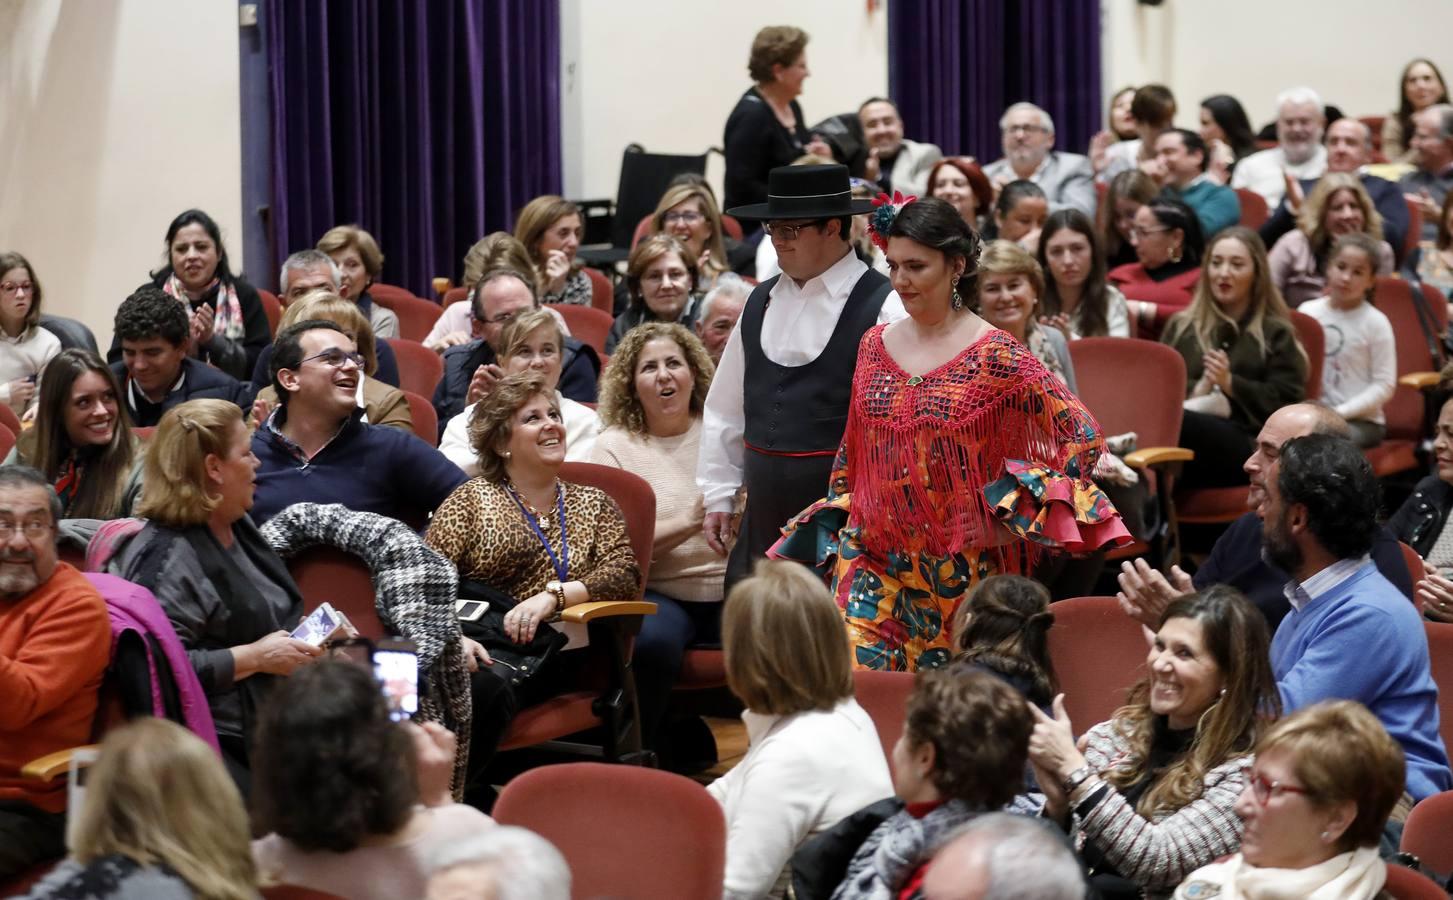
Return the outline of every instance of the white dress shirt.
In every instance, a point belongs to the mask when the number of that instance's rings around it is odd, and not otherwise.
[[[566,432],[566,462],[587,462],[591,460],[596,437],[600,429],[600,422],[595,410],[563,396],[557,390],[556,399],[559,404]],[[476,404],[469,404],[463,411],[449,420],[438,448],[442,454],[472,478],[480,475],[478,460],[468,436],[468,422]]]
[[[1240,160],[1235,166],[1230,186],[1235,189],[1249,189],[1259,194],[1266,200],[1269,209],[1276,210],[1285,196],[1285,172],[1300,180],[1319,179],[1326,172],[1327,154],[1325,147],[1317,145],[1314,152],[1308,160],[1299,164],[1292,164],[1287,161],[1283,150],[1279,146],[1254,153]]]
[[[819,357],[829,342],[851,292],[868,267],[850,250],[821,275],[799,285],[785,274],[773,287],[761,327],[762,350],[768,359],[781,366],[804,366]],[[744,434],[744,386],[745,360],[739,319],[723,352],[705,404],[702,442],[697,474],[707,512],[730,512],[743,476]],[[876,322],[883,325],[908,316],[895,291],[886,297]]]

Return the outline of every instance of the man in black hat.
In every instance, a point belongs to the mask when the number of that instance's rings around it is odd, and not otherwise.
[[[749,574],[752,564],[780,537],[780,528],[793,516],[826,494],[834,458],[845,430],[859,341],[871,326],[903,318],[907,314],[887,279],[860,261],[849,244],[851,217],[872,211],[871,201],[852,199],[847,168],[841,165],[779,167],[770,171],[768,202],[728,210],[736,218],[764,220],[765,237],[776,249],[782,274],[759,284],[751,294],[724,351],[706,401],[697,477],[705,502],[704,537],[717,553],[729,556],[727,586]],[[734,527],[732,512],[736,492],[747,488],[747,506],[739,529]]]

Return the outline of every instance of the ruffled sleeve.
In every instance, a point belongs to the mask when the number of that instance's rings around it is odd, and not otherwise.
[[[851,492],[848,479],[848,457],[847,444],[843,441],[835,459],[826,497],[814,503],[787,523],[782,530],[783,535],[767,552],[768,558],[793,560],[814,569],[825,579],[831,578],[841,550],[842,531],[847,525],[851,509]]]

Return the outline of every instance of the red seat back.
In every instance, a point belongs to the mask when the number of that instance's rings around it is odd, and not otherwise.
[[[1055,620],[1049,632],[1049,651],[1065,700],[1065,705],[1076,734],[1082,734],[1095,724],[1109,719],[1117,708],[1124,704],[1126,692],[1144,675],[1148,648],[1141,625],[1123,612],[1114,597],[1081,597],[1055,602],[1051,607]]]
[[[409,390],[402,390],[409,404],[412,429],[417,436],[432,447],[437,447],[439,436],[438,414],[429,398]]]
[[[614,288],[609,278],[597,269],[588,267],[584,269],[591,282],[592,290],[592,307],[608,315],[612,315],[614,308]]]
[[[650,768],[592,763],[571,763],[537,767],[514,778],[502,790],[492,813],[500,824],[522,826],[554,843],[570,865],[573,898],[618,897],[623,898],[720,896],[724,877],[727,828],[721,805],[699,784],[682,776]]]
[[[446,308],[454,303],[468,299],[469,288],[461,286],[451,288],[446,291],[442,300],[442,305]]]
[[[14,447],[17,441],[17,433],[6,425],[0,424],[0,458],[9,454]]]
[[[1431,664],[1431,674],[1438,688],[1438,704],[1441,736],[1445,747],[1453,747],[1453,624],[1437,623],[1425,620],[1423,624],[1427,635]]]
[[[431,398],[444,372],[444,368],[441,356],[418,341],[405,338],[386,338],[386,342],[393,351],[397,361],[400,377],[399,388]]]
[[[856,701],[868,714],[876,728],[885,757],[891,764],[893,748],[904,731],[907,700],[915,684],[915,673],[854,669],[853,676]]]
[[[1094,337],[1070,341],[1069,348],[1079,395],[1100,424],[1102,434],[1112,435],[1135,431],[1140,447],[1175,447],[1179,441],[1186,381],[1186,367],[1182,355],[1171,347],[1157,342],[1130,338]],[[1135,385],[1134,391],[1126,391],[1126,385]]]
[[[269,324],[270,335],[276,336],[282,312],[282,305],[278,296],[268,291],[259,288],[257,291]]]
[[[1443,873],[1453,872],[1453,791],[1446,791],[1423,799],[1415,806],[1406,820],[1399,850],[1416,856],[1428,869]]]
[[[1421,206],[1405,197],[1405,201],[1409,214],[1409,223],[1403,246],[1398,254],[1399,259],[1406,259],[1418,245],[1421,239],[1422,224],[1423,216]]]
[[[1359,116],[1357,120],[1367,126],[1371,134],[1373,143],[1373,150],[1380,152],[1383,150],[1382,137],[1382,130],[1385,119],[1385,116],[1379,115],[1371,115],[1367,116]]]
[[[610,314],[593,307],[568,304],[549,304],[550,308],[559,312],[564,319],[572,337],[595,348],[600,355],[604,356],[606,341],[614,321]]]
[[[1413,286],[1403,279],[1391,277],[1377,277],[1374,291],[1374,305],[1389,319],[1394,335],[1398,377],[1414,372],[1434,371],[1440,368],[1430,352],[1428,336],[1425,332],[1411,292]],[[1420,390],[1399,384],[1392,397],[1384,407],[1388,439],[1419,440],[1423,434],[1425,422],[1425,398]],[[1422,285],[1425,312],[1431,313],[1435,344],[1440,341],[1447,328],[1447,301],[1433,287]]]
[[[1290,314],[1299,342],[1306,353],[1308,366],[1305,384],[1306,399],[1313,400],[1320,396],[1321,378],[1325,357],[1326,338],[1324,330],[1318,321],[1307,314],[1292,309]]]
[[[1269,217],[1269,211],[1267,202],[1261,195],[1249,189],[1238,188],[1234,189],[1240,205],[1240,217],[1239,224],[1254,230],[1259,229]]]
[[[0,403],[0,425],[4,426],[10,430],[14,436],[18,437],[22,431],[22,427],[19,417],[15,412],[8,404]]]
[[[442,313],[442,306],[419,298],[403,288],[374,282],[367,290],[374,301],[394,312],[399,318],[399,335],[410,340],[423,342]]]
[[[1425,577],[1422,557],[1418,554],[1416,550],[1406,543],[1399,541],[1399,545],[1413,585]]]
[[[1404,866],[1389,863],[1387,867],[1387,879],[1383,889],[1395,900],[1447,900],[1448,894],[1429,878]]]
[[[656,520],[656,497],[649,483],[636,474],[611,466],[580,462],[567,462],[562,465],[559,476],[563,481],[595,487],[610,495],[621,509],[630,541],[640,569],[642,586],[647,582],[653,550]]]
[[[375,640],[387,636],[376,611],[375,594],[371,571],[361,558],[332,547],[320,546],[302,551],[287,561],[289,570],[303,597],[306,611],[311,612],[325,601],[348,617],[363,637]]]

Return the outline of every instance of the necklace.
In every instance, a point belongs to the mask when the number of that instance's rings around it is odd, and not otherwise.
[[[514,500],[535,536],[546,552],[559,580],[568,581],[569,558],[568,533],[566,529],[565,509],[563,498],[563,489],[560,483],[556,482],[556,512],[561,533],[561,541],[560,552],[558,556],[540,525],[543,518],[547,528],[550,520],[536,512],[523,497],[511,482],[506,481],[505,485],[510,496]]]

